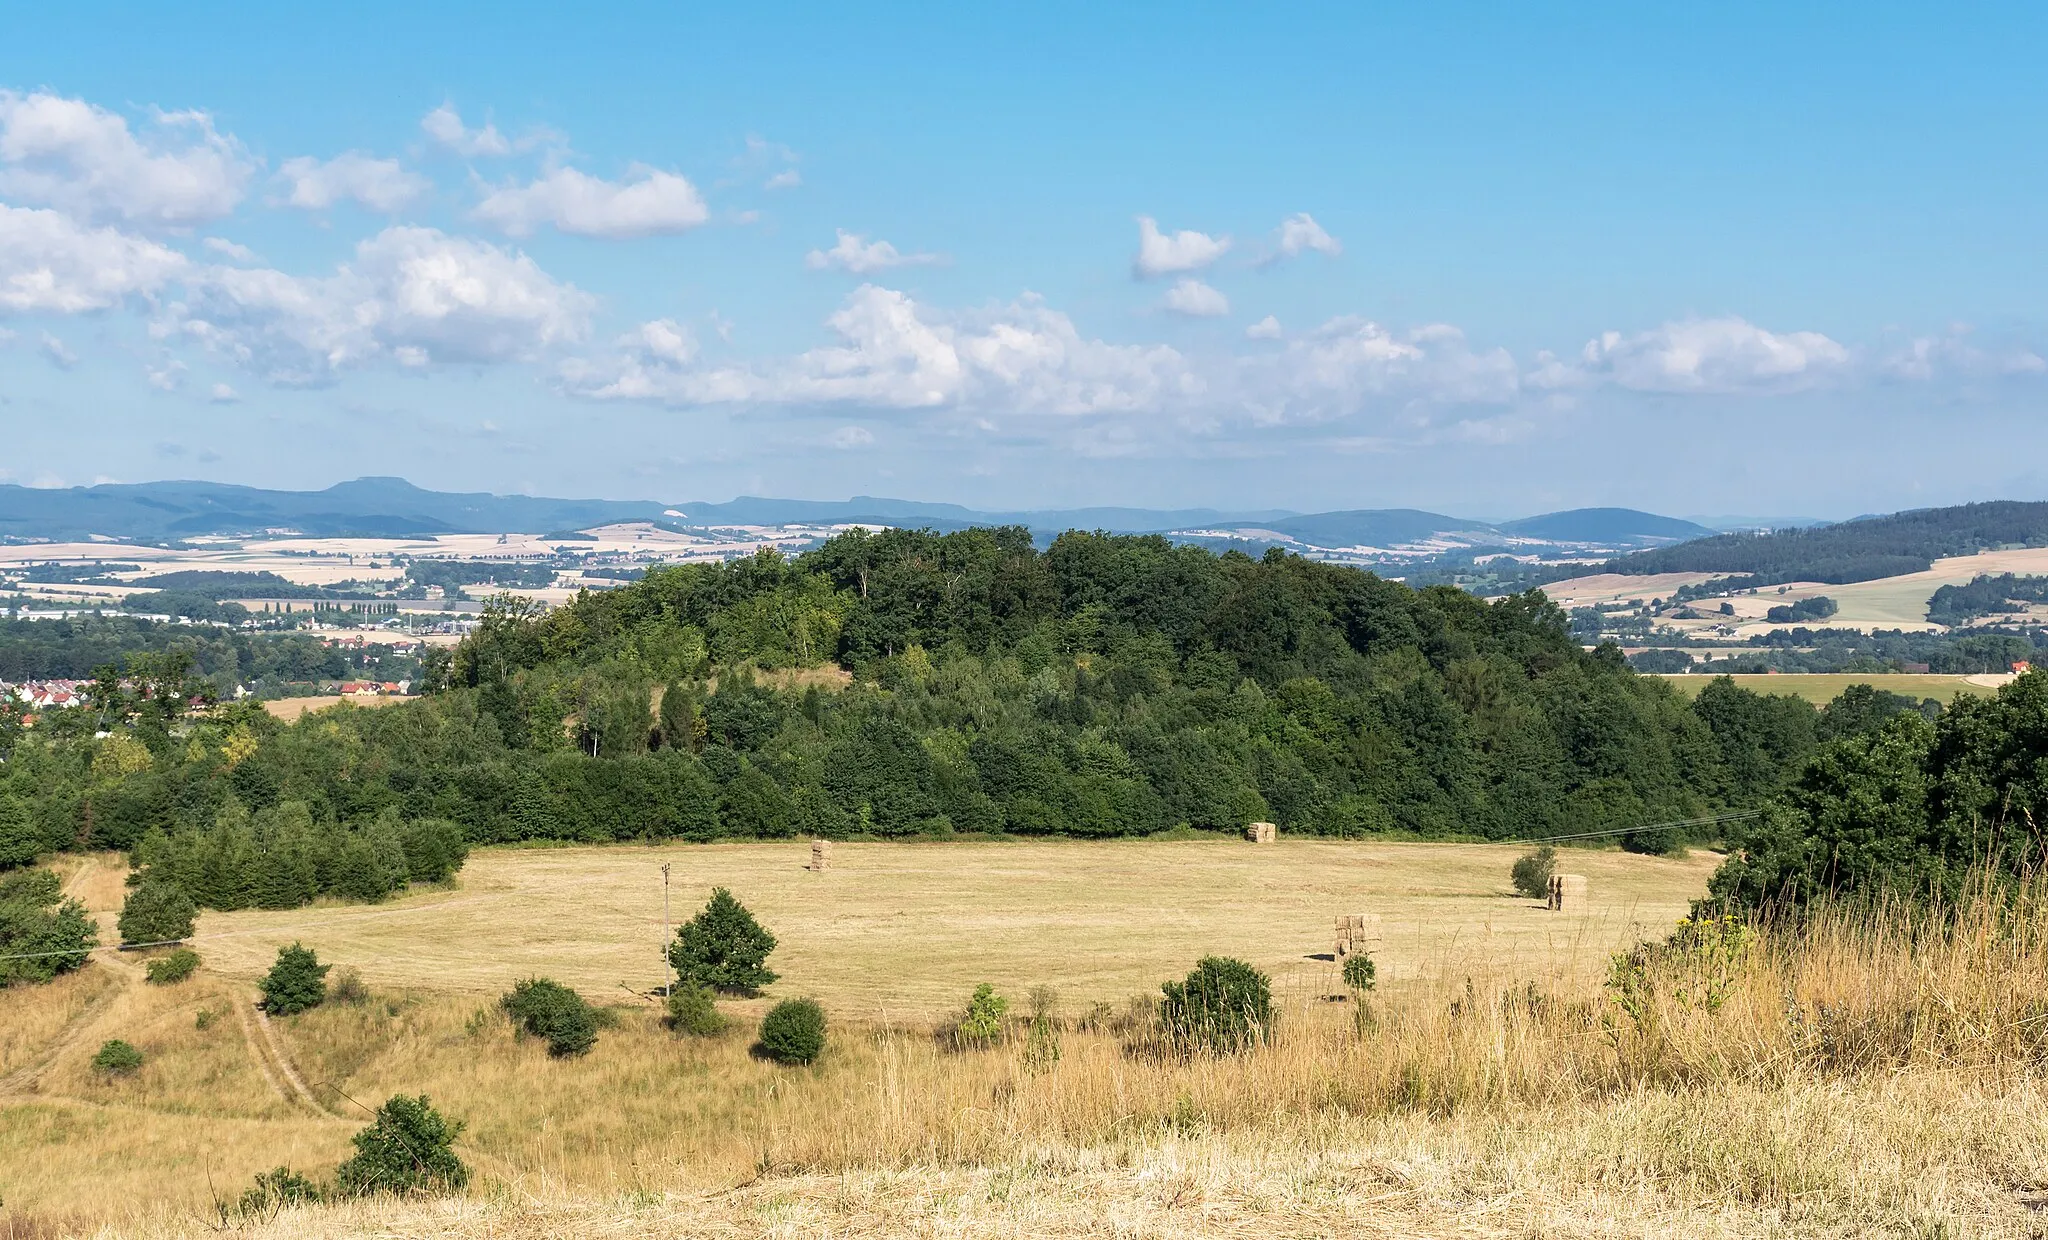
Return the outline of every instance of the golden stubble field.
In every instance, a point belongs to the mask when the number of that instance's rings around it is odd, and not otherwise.
[[[1392,982],[1454,970],[1551,976],[1600,971],[1615,948],[1667,930],[1701,892],[1717,858],[1701,852],[1683,861],[1587,850],[1564,852],[1564,867],[1590,877],[1593,910],[1585,916],[1557,915],[1512,893],[1507,871],[1524,848],[1510,845],[1377,844],[1288,840],[1265,846],[1225,841],[839,843],[830,870],[808,872],[809,842],[482,850],[471,856],[454,890],[411,895],[380,906],[338,905],[282,912],[205,913],[197,929],[211,968],[248,979],[266,970],[278,946],[301,939],[327,959],[357,967],[374,984],[496,994],[524,976],[549,975],[596,995],[650,987],[662,980],[662,864],[671,865],[670,909],[677,922],[695,913],[715,886],[727,886],[778,936],[776,996],[813,995],[841,1014],[868,1020],[923,1019],[958,1006],[978,981],[1015,993],[1051,984],[1075,1003],[1119,1002],[1184,972],[1205,953],[1238,955],[1273,973],[1280,985],[1334,991],[1334,963],[1311,958],[1331,951],[1336,913],[1378,913],[1382,918],[1381,974]]]
[[[802,844],[480,852],[455,889],[370,907],[205,917],[198,942],[208,966],[175,987],[144,984],[139,960],[111,954],[53,984],[0,993],[0,1235],[332,1237],[749,1237],[2034,1236],[2048,1181],[2048,1101],[2028,1065],[2047,935],[2014,939],[1995,922],[1912,955],[1898,938],[1836,922],[1751,958],[1715,1011],[1664,996],[1640,1030],[1622,1020],[1595,980],[1611,949],[1666,930],[1713,864],[1566,851],[1567,868],[1591,876],[1595,908],[1583,917],[1547,913],[1505,893],[1510,847],[1146,841],[1119,843],[841,845],[833,872],[805,873]],[[752,1055],[753,1010],[733,1003],[725,1036],[673,1037],[651,1004],[615,988],[656,975],[660,860],[674,866],[680,915],[716,881],[731,885],[784,939],[775,994],[816,993],[833,1012],[832,1044],[812,1067],[780,1067]],[[455,1148],[475,1174],[463,1196],[223,1214],[256,1172],[280,1165],[329,1176],[371,1107],[398,1092],[425,1095],[465,1127]],[[1141,1009],[1087,1017],[1093,999],[1149,994],[1206,950],[1230,950],[1281,974],[1274,1039],[1239,1056],[1162,1054]],[[613,1013],[589,1055],[562,1061],[513,1034],[494,1001],[509,980],[538,971],[575,982]],[[1058,1057],[1037,1056],[1021,1032],[991,1050],[961,1050],[937,1034],[975,981],[1059,988]],[[292,936],[369,978],[368,994],[293,1017],[263,1018],[250,977]],[[1320,950],[1333,908],[1385,916],[1384,987],[1365,1002],[1332,1002]],[[117,858],[60,859],[68,890],[110,922],[123,891]],[[111,1036],[136,1044],[146,1064],[127,1078],[94,1072],[90,1055]],[[1812,1013],[1842,1019],[1813,1044]]]

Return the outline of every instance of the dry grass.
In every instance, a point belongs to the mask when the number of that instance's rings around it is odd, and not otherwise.
[[[171,1236],[205,1231],[212,1188],[228,1194],[279,1161],[319,1173],[341,1159],[364,1104],[420,1091],[469,1125],[458,1148],[479,1174],[468,1196],[452,1201],[350,1203],[249,1221],[249,1236],[1453,1236],[2035,1236],[2048,1191],[2048,1099],[2037,1080],[2048,1043],[2048,901],[2040,891],[2014,902],[1975,901],[1953,919],[1846,913],[1730,950],[1671,953],[1650,960],[1626,1008],[1585,974],[1441,969],[1375,997],[1365,1021],[1312,985],[1283,985],[1273,1041],[1238,1058],[1162,1054],[1141,1022],[1076,1022],[1083,1004],[1068,999],[1059,1060],[1034,1061],[1022,1036],[988,1051],[952,1051],[927,1021],[839,1022],[828,1054],[811,1069],[776,1068],[749,1055],[747,1029],[713,1040],[674,1040],[645,1003],[628,1006],[586,1059],[553,1061],[477,995],[382,987],[371,1001],[277,1021],[282,1043],[327,1113],[291,1110],[231,1021],[196,1030],[185,1015],[247,989],[216,975],[155,992],[96,963],[70,985],[116,987],[117,999],[77,1045],[120,1033],[151,1056],[143,1072],[119,1083],[88,1079],[65,1050],[35,1096],[0,1106],[0,1192],[25,1234],[60,1234],[66,1221],[97,1220],[107,1235]],[[45,989],[0,993],[0,1034],[42,1030]],[[944,943],[894,962],[906,979],[954,968]],[[940,871],[951,849],[897,848]]]
[[[357,696],[345,697],[328,695],[266,700],[262,704],[264,709],[273,716],[286,722],[293,722],[310,713],[339,708],[377,708],[413,700],[402,696]]]
[[[1940,674],[1910,674],[1791,673],[1785,674],[1743,674],[1730,677],[1738,685],[1757,693],[1791,695],[1824,706],[1851,685],[1864,684],[1917,699],[1930,698],[1946,703],[1961,695],[1990,696],[1995,693],[2001,678]],[[1695,697],[1715,676],[1678,673],[1661,676],[1685,697]]]
[[[1394,984],[1474,967],[1529,976],[1586,976],[1604,969],[1607,953],[1671,924],[1702,891],[1716,859],[1705,853],[1679,861],[1594,851],[1568,853],[1571,868],[1591,879],[1591,913],[1562,917],[1512,893],[1507,874],[1521,846],[1343,843],[1285,839],[1261,848],[1239,841],[1175,841],[839,844],[827,872],[808,871],[809,842],[480,851],[469,859],[455,891],[415,895],[380,906],[340,905],[283,912],[207,913],[198,926],[211,967],[250,979],[269,967],[278,946],[299,939],[378,984],[497,994],[522,977],[544,972],[596,995],[656,986],[663,976],[661,863],[672,863],[674,919],[692,916],[715,886],[727,886],[778,935],[776,993],[815,995],[835,1011],[874,1020],[923,1019],[953,1007],[980,980],[1017,992],[1051,983],[1075,1002],[1120,1001],[1214,951],[1241,955],[1292,987],[1336,992],[1335,962],[1311,958],[1332,952],[1335,913],[1382,914],[1381,978]]]

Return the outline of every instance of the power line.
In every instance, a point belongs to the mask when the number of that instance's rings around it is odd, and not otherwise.
[[[1596,831],[1502,841],[1508,843],[1547,843],[1625,835],[1645,831],[1672,828],[1708,826],[1757,818],[1761,812],[1753,810],[1684,820],[1677,820]]]

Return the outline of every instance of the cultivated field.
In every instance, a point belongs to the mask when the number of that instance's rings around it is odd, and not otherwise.
[[[478,851],[451,892],[409,896],[382,906],[339,905],[288,912],[205,913],[198,928],[211,966],[230,976],[253,977],[267,968],[278,946],[299,938],[378,984],[497,994],[522,977],[545,973],[595,994],[651,987],[661,979],[662,863],[672,864],[672,907],[678,920],[696,912],[714,886],[728,886],[778,935],[776,995],[813,994],[839,1013],[873,1020],[926,1019],[951,1008],[980,980],[1020,994],[1034,984],[1053,984],[1074,1003],[1121,1002],[1215,952],[1238,955],[1315,994],[1337,991],[1332,963],[1312,958],[1330,952],[1334,914],[1371,911],[1383,915],[1382,976],[1396,982],[1450,970],[1551,975],[1603,970],[1608,952],[1668,927],[1702,891],[1715,859],[1705,853],[1680,861],[1595,851],[1567,852],[1567,867],[1591,879],[1593,913],[1563,918],[1511,893],[1507,869],[1523,849],[1505,845],[1373,844],[1287,840],[1269,846],[1199,841],[839,844],[829,871],[809,872],[807,842]]]
[[[1864,684],[1917,699],[1930,698],[1946,703],[1959,695],[1992,696],[1998,686],[2011,680],[2011,674],[1961,675],[1912,674],[1788,673],[1784,674],[1743,674],[1730,677],[1738,685],[1758,693],[1798,696],[1817,705],[1824,705],[1852,685]],[[1661,676],[1687,698],[1696,697],[1715,675],[1676,673]]]
[[[1683,906],[1711,865],[1567,851],[1569,868],[1592,875],[1596,909],[1583,919],[1534,910],[1502,890],[1508,847],[1143,842],[1112,844],[841,846],[838,871],[805,874],[799,845],[480,853],[456,889],[372,908],[204,918],[199,945],[212,967],[172,988],[142,984],[137,961],[108,956],[50,986],[0,992],[0,1187],[7,1235],[530,1238],[625,1237],[2033,1236],[2048,1183],[2048,1101],[2033,1074],[2048,936],[1995,920],[1919,949],[1885,928],[1829,920],[1736,968],[1710,1008],[1686,1000],[1696,975],[1627,1020],[1583,968]],[[720,1038],[676,1039],[648,1004],[614,989],[616,1018],[587,1057],[561,1062],[513,1034],[490,1000],[508,979],[539,970],[579,981],[602,1003],[611,974],[645,979],[659,924],[652,862],[667,858],[682,872],[680,908],[728,882],[784,937],[776,994],[818,993],[835,1014],[833,1045],[812,1068],[779,1068],[749,1054],[750,1019]],[[464,1196],[223,1214],[256,1171],[283,1164],[320,1177],[344,1157],[369,1104],[421,1091],[466,1126],[455,1148],[476,1174]],[[1150,991],[1210,947],[1238,952],[1284,972],[1272,1043],[1235,1058],[1161,1054],[1128,1003],[1092,1016],[1090,996]],[[1021,1035],[987,1051],[954,1050],[932,1031],[981,979],[1058,987],[1058,1058],[1035,1056]],[[372,994],[271,1021],[254,1011],[248,976],[287,927],[330,959],[364,969]],[[1394,981],[1363,1004],[1330,1001],[1312,961],[1332,909],[1382,911]],[[62,862],[69,890],[109,918],[122,894],[120,867],[96,858]],[[133,1077],[106,1077],[86,1062],[107,1037],[126,1037],[147,1056]],[[928,1018],[861,1021],[863,1010]]]

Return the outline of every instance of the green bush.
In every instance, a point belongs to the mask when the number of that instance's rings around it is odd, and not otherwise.
[[[197,909],[190,897],[175,884],[161,878],[147,878],[126,897],[117,925],[123,944],[165,943],[189,938],[193,932]]]
[[[352,1137],[356,1153],[337,1169],[337,1185],[345,1194],[360,1195],[384,1192],[406,1194],[460,1191],[468,1182],[469,1172],[452,1150],[452,1143],[464,1128],[460,1122],[450,1122],[432,1108],[426,1096],[395,1095],[380,1107],[372,1124]]]
[[[105,1042],[96,1053],[91,1062],[94,1069],[109,1075],[126,1075],[139,1069],[144,1061],[143,1053],[125,1041],[117,1039]]]
[[[1239,959],[1206,956],[1182,982],[1164,982],[1160,1021],[1168,1037],[1185,1048],[1203,1048],[1220,1052],[1235,1052],[1267,1037],[1272,1027],[1270,981],[1267,975]]]
[[[1007,1000],[995,992],[992,984],[982,983],[975,990],[956,1029],[957,1040],[964,1044],[985,1046],[994,1042],[1003,1033],[1003,1020],[1008,1007]]]
[[[292,1015],[320,1005],[326,998],[325,976],[331,966],[320,964],[314,951],[296,943],[279,950],[276,962],[259,984],[265,1010],[275,1015]]]
[[[185,980],[195,971],[200,961],[198,954],[190,949],[181,947],[164,956],[149,960],[145,967],[147,981],[154,984],[167,985]]]
[[[1355,950],[1345,958],[1341,971],[1343,982],[1351,991],[1362,992],[1374,989],[1376,980],[1376,966],[1369,953],[1362,950]]]
[[[776,939],[722,886],[716,889],[703,911],[680,928],[668,956],[681,981],[707,986],[725,993],[752,995],[779,977],[765,966],[766,958],[776,945]]]
[[[273,1215],[283,1207],[319,1201],[323,1195],[318,1185],[308,1178],[281,1165],[270,1171],[257,1173],[252,1187],[244,1191],[237,1206],[237,1213],[242,1216]]]
[[[768,1057],[785,1064],[807,1064],[813,1062],[823,1050],[826,1036],[826,1017],[819,1003],[809,999],[793,999],[780,1002],[764,1017],[760,1031],[760,1048]]]
[[[544,1039],[552,1056],[563,1057],[582,1055],[591,1049],[597,1037],[598,1019],[593,1009],[576,991],[549,979],[537,978],[520,982],[499,1001],[520,1033]]]
[[[1548,883],[1556,870],[1556,850],[1547,844],[1519,857],[1512,866],[1511,877],[1514,888],[1518,893],[1533,899],[1548,899]]]
[[[665,1022],[672,1031],[687,1036],[714,1036],[726,1029],[726,1022],[715,1006],[715,992],[709,987],[693,983],[679,983],[667,998]]]

